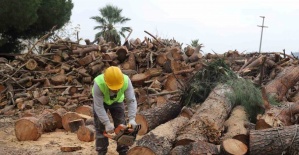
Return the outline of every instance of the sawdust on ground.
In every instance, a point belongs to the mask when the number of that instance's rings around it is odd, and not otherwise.
[[[78,139],[76,134],[74,133],[67,132],[64,130],[59,129],[54,132],[47,133],[43,133],[40,138],[36,141],[18,141],[15,135],[14,129],[14,125],[15,119],[7,117],[0,119],[0,154],[3,155],[83,155],[96,155],[95,146],[95,141],[89,142],[83,142]],[[83,149],[73,152],[62,152],[59,148],[63,146],[81,146]],[[119,155],[116,151],[116,142],[111,140],[110,139],[108,151],[107,155]]]

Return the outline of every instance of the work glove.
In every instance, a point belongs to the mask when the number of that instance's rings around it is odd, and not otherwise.
[[[110,134],[113,134],[114,132],[114,127],[111,123],[107,123],[105,126],[105,131]]]
[[[137,122],[136,124],[135,120],[131,119],[133,120],[129,120],[129,125],[131,125],[133,129],[137,126]]]

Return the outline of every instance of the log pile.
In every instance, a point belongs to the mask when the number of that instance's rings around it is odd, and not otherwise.
[[[199,47],[188,46],[183,50],[180,44],[174,40],[159,39],[152,36],[153,39],[145,37],[143,41],[139,39],[128,41],[122,46],[116,46],[112,43],[107,43],[103,40],[96,44],[91,44],[89,40],[85,40],[86,45],[82,45],[77,42],[61,39],[51,42],[44,43],[39,49],[41,54],[30,53],[17,55],[13,55],[13,60],[0,55],[0,115],[19,115],[20,119],[15,122],[15,132],[18,140],[37,140],[44,132],[52,132],[59,129],[77,133],[78,139],[85,142],[94,141],[95,133],[93,122],[91,89],[94,78],[110,66],[119,66],[125,74],[129,76],[134,86],[138,104],[138,113],[136,119],[137,123],[143,124],[139,134],[144,136],[131,149],[128,154],[137,154],[141,151],[150,154],[202,154],[268,154],[297,153],[298,132],[297,128],[299,112],[299,89],[298,85],[299,77],[299,69],[298,60],[291,56],[281,52],[265,53],[252,53],[246,54],[236,51],[229,51],[223,54],[210,54],[202,55]],[[265,113],[258,116],[256,124],[251,123],[241,107],[233,107],[224,94],[231,88],[220,86],[215,88],[201,105],[191,110],[192,114],[179,114],[183,106],[179,102],[186,85],[195,73],[205,68],[206,64],[222,57],[241,78],[252,80],[253,84],[262,87]],[[270,105],[268,97],[272,97],[282,104],[279,106]],[[268,147],[273,140],[275,149],[270,152]],[[161,134],[163,129],[171,127],[170,133]],[[45,109],[40,112],[35,109]]]

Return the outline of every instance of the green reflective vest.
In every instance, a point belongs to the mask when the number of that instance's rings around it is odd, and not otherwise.
[[[126,75],[124,75],[124,84],[122,88],[118,91],[117,96],[113,99],[111,101],[110,96],[110,91],[108,87],[105,82],[104,77],[104,75],[102,74],[98,76],[94,79],[94,80],[100,89],[103,94],[104,98],[104,103],[107,103],[105,104],[110,105],[116,102],[120,102],[119,103],[124,101],[124,93],[127,88],[128,88],[128,83],[129,77]],[[92,90],[92,95],[93,93],[93,88]]]

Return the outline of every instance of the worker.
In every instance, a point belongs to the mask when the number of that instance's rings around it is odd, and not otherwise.
[[[137,125],[135,121],[136,114],[137,110],[137,104],[133,86],[129,77],[121,72],[120,68],[113,66],[106,68],[103,74],[98,75],[94,80],[94,84],[92,89],[93,99],[93,106],[94,120],[96,132],[96,140],[95,144],[98,155],[105,155],[107,152],[109,143],[108,138],[103,135],[104,130],[109,134],[113,134],[115,129],[118,125],[122,124],[126,125],[125,109],[124,104],[124,100],[127,104],[128,112],[129,123],[133,128]],[[130,147],[123,145],[117,144],[116,151],[121,155],[125,155]],[[114,125],[111,124],[107,113],[108,109],[113,120]]]

